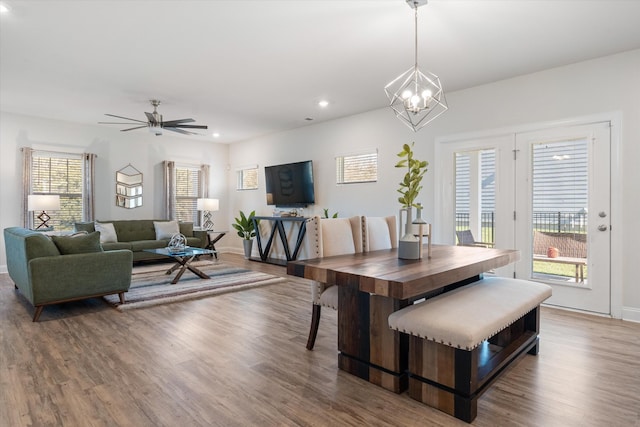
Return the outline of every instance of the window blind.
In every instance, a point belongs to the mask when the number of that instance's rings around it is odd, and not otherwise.
[[[345,184],[371,182],[377,182],[377,176],[378,164],[377,157],[377,150],[358,154],[346,155],[336,157],[336,184]]]

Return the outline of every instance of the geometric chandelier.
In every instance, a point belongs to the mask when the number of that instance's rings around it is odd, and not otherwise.
[[[438,76],[428,71],[423,72],[418,69],[418,7],[427,4],[427,0],[406,0],[407,4],[415,10],[415,65],[386,85],[384,89],[390,102],[389,106],[393,109],[396,115],[403,123],[416,132],[448,109],[444,92]]]

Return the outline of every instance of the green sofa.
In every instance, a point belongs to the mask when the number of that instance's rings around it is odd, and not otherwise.
[[[168,220],[123,220],[105,221],[99,220],[100,223],[109,223],[113,224],[117,237],[117,242],[102,243],[102,246],[105,251],[127,249],[133,252],[133,262],[142,261],[163,259],[167,257],[143,251],[145,249],[155,249],[167,247],[170,239],[157,239],[154,222],[166,223]],[[182,222],[178,224],[180,233],[186,237],[188,246],[203,248],[207,246],[208,242],[207,231],[193,230],[193,223],[189,222]],[[83,222],[81,223],[75,223],[75,231],[85,231],[90,233],[95,231],[95,222]]]
[[[32,320],[37,321],[43,309],[47,305],[113,294],[118,294],[124,304],[124,293],[130,288],[132,267],[132,252],[128,250],[117,250],[105,252],[100,248],[98,233],[75,237],[49,237],[42,233],[19,227],[4,228],[4,235],[8,272],[16,287],[21,293],[36,309]]]

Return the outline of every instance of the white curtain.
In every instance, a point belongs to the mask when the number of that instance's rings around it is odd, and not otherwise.
[[[95,160],[97,155],[90,153],[84,153],[83,182],[83,207],[82,220],[86,222],[92,222],[95,218],[95,173]]]
[[[210,179],[209,165],[204,164],[200,166],[202,192],[201,197],[206,198],[210,197],[209,196],[209,177]]]
[[[22,182],[21,205],[21,220],[24,228],[33,229],[33,216],[28,214],[28,195],[31,194],[32,186],[31,171],[31,167],[34,149],[27,147],[21,148],[22,154]]]
[[[175,162],[171,161],[163,161],[164,179],[165,212],[166,219],[172,220],[176,218],[176,177]]]

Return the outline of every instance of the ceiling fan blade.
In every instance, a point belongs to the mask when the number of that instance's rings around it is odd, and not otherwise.
[[[138,122],[142,123],[146,123],[146,122],[141,120],[119,116],[111,114],[104,114],[111,117],[112,117],[124,119]]]
[[[177,124],[184,123],[194,122],[195,120],[191,118],[187,118],[189,119],[184,119],[165,121],[164,120],[163,125],[168,126],[173,126]]]
[[[142,126],[132,127],[134,128],[123,129],[121,130],[122,132],[127,131],[138,129],[145,128],[149,127],[146,124]]]
[[[155,117],[154,117],[152,113],[146,112],[145,113],[146,117],[147,116],[149,123],[150,123],[155,126],[156,125],[158,124]]]
[[[119,122],[98,122],[98,124],[111,124],[126,125],[130,125],[133,123]],[[140,122],[143,123],[145,122]]]
[[[172,127],[180,128],[184,128],[199,129],[208,129],[208,126],[206,125],[185,125],[179,124]]]
[[[198,135],[197,133],[186,131],[178,128],[172,127],[164,127],[163,129],[187,135]]]

